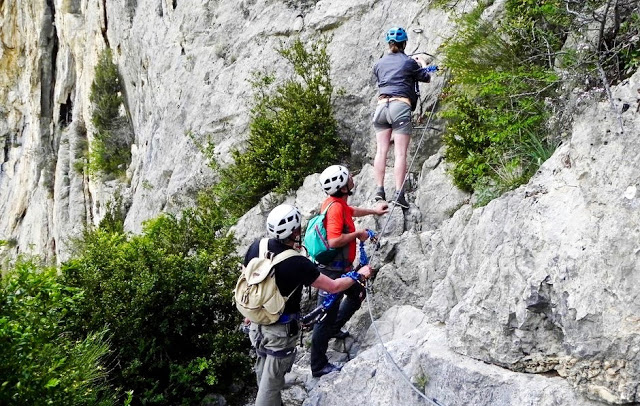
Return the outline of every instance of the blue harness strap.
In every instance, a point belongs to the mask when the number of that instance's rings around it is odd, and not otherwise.
[[[285,313],[280,316],[280,317],[276,323],[281,324],[286,324],[292,321],[297,320],[301,317],[300,316],[299,313]]]
[[[307,314],[299,318],[299,319],[303,325],[308,326],[312,325],[324,319],[327,311],[335,302],[340,295],[341,294],[329,294],[328,292],[320,291],[319,294],[324,298],[322,304]],[[368,265],[369,259],[366,253],[364,241],[360,241],[359,249],[360,257],[359,267]],[[351,270],[341,275],[341,277],[349,277],[358,283],[363,284],[360,280],[360,276],[355,270]],[[376,233],[372,230],[367,229],[367,232],[371,241],[377,243]]]

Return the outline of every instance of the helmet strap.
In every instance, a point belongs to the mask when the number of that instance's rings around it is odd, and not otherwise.
[[[301,227],[299,227],[288,237],[282,240],[281,241],[287,245],[292,246],[293,248],[298,250],[302,243],[302,236]]]

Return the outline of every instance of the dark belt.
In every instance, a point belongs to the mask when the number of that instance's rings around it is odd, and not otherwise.
[[[295,353],[296,349],[295,347],[291,348],[287,348],[282,350],[275,351],[267,349],[263,351],[256,348],[256,353],[261,357],[265,357],[268,355],[270,355],[277,358],[284,358],[289,356],[294,353]]]

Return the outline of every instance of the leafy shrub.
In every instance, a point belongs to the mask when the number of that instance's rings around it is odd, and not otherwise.
[[[17,245],[18,244],[16,239],[15,238],[11,238],[7,240],[0,240],[0,247],[6,246],[10,248],[16,247]]]
[[[481,3],[472,13],[461,17],[458,34],[445,44],[446,65],[450,68],[453,78],[445,91],[445,106],[441,115],[450,121],[443,141],[447,147],[447,159],[455,165],[452,171],[455,183],[464,190],[480,192],[485,198],[477,199],[484,202],[527,181],[558,143],[552,134],[561,132],[558,128],[550,128],[548,119],[563,99],[562,88],[572,89],[579,83],[595,84],[599,82],[616,82],[629,75],[630,69],[638,65],[638,29],[638,2],[623,0],[613,3],[606,0],[591,0],[584,2],[561,0],[507,0],[503,17],[495,24],[484,21],[480,16],[490,2]],[[565,46],[570,36],[591,46],[574,48]],[[562,70],[562,78],[557,72],[559,66]],[[438,2],[442,7],[448,2]],[[568,123],[560,121],[560,126]]]
[[[250,371],[247,340],[236,328],[241,318],[233,305],[231,292],[235,283],[238,258],[234,254],[233,238],[222,236],[221,221],[201,210],[186,210],[180,219],[167,214],[147,223],[142,234],[137,236],[99,229],[85,235],[80,256],[63,265],[62,271],[67,284],[86,290],[85,299],[80,306],[72,331],[79,335],[108,326],[113,347],[119,350],[114,356],[110,379],[115,386],[134,390],[134,402],[152,405],[196,405],[209,393],[221,393],[231,400],[240,396],[232,388],[240,388],[243,381],[254,382],[247,377]]]
[[[480,18],[482,7],[462,19],[459,35],[445,46],[446,62],[454,77],[445,93],[445,106],[441,115],[449,121],[444,141],[447,146],[447,159],[454,164],[453,174],[456,185],[465,190],[472,191],[479,184],[495,183],[503,185],[502,189],[507,190],[524,182],[534,173],[540,163],[530,161],[526,152],[520,154],[522,138],[533,136],[547,143],[546,121],[549,115],[544,97],[552,97],[559,77],[546,66],[524,63],[522,50],[502,38],[502,33]],[[517,176],[509,176],[508,182],[498,174],[506,171]]]
[[[326,49],[329,39],[323,38],[306,45],[297,38],[290,47],[281,46],[277,51],[291,65],[296,76],[278,84],[272,74],[261,72],[255,74],[252,81],[255,97],[251,112],[250,133],[245,150],[232,153],[236,163],[221,171],[221,180],[215,191],[222,206],[230,208],[237,217],[257,203],[260,198],[271,191],[284,192],[300,186],[306,176],[323,169],[348,150],[337,134],[337,126],[331,105],[333,89],[330,78],[330,61]]]
[[[130,127],[127,118],[120,115],[120,109],[123,104],[122,89],[117,67],[113,62],[111,51],[107,48],[101,55],[95,69],[95,76],[91,86],[90,97],[93,108],[91,121],[96,130],[91,148],[91,152],[89,156],[89,173],[102,172],[112,174],[118,174],[123,172],[125,167],[130,161],[131,157],[130,148],[133,141]]]
[[[77,340],[67,334],[65,324],[83,298],[82,290],[62,285],[58,280],[55,269],[38,269],[34,263],[21,261],[0,280],[0,405],[33,405],[40,404],[61,405],[82,405],[113,404],[113,398],[109,398],[104,384],[106,373],[102,360],[108,352],[108,346],[104,338],[104,330],[99,328],[86,335],[80,335]]]
[[[99,228],[104,231],[111,233],[124,233],[124,229],[125,213],[122,194],[117,189],[112,200],[107,201],[106,206],[106,212],[99,224]]]

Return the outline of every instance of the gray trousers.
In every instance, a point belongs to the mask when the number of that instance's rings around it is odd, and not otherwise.
[[[285,383],[285,374],[290,371],[294,362],[296,353],[296,344],[300,333],[289,338],[288,326],[284,324],[260,325],[251,323],[249,336],[253,346],[256,350],[257,358],[254,369],[257,377],[258,391],[254,406],[282,406],[281,392]]]

